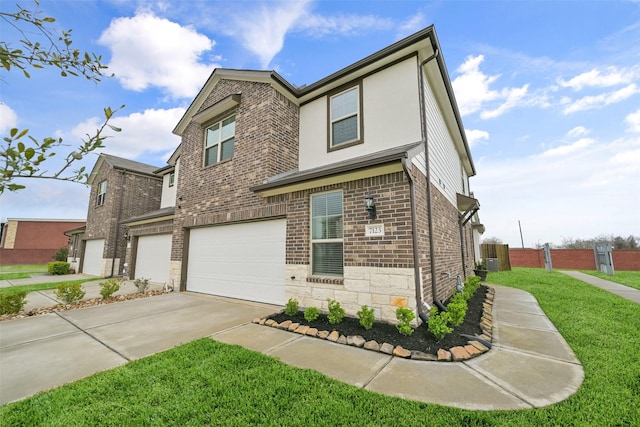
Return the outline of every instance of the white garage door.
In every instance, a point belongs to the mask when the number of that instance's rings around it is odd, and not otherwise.
[[[247,300],[279,304],[285,304],[285,249],[286,219],[193,229],[190,234],[187,273],[187,290]]]
[[[105,239],[86,240],[85,246],[85,250],[83,264],[83,273],[103,277],[103,256]]]
[[[135,268],[135,278],[147,278],[152,282],[161,283],[165,283],[169,281],[169,275],[172,239],[172,234],[160,234],[156,235],[142,236],[138,238]]]

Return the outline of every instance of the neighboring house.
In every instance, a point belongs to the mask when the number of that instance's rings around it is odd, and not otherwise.
[[[37,219],[9,218],[4,222],[0,224],[0,265],[39,264],[51,262],[54,256],[59,249],[67,246],[68,238],[64,233],[67,229],[84,225],[86,221],[77,219]]]
[[[301,305],[327,308],[327,299],[336,299],[353,315],[364,303],[374,308],[378,318],[394,321],[396,307],[407,306],[423,314],[431,303],[445,301],[454,291],[457,278],[471,274],[476,256],[471,220],[480,206],[470,193],[469,178],[476,174],[464,130],[434,28],[429,27],[310,85],[296,88],[275,72],[215,69],[174,130],[183,139],[166,170],[176,171],[180,164],[180,178],[174,181],[175,193],[165,187],[162,210],[127,220],[132,235],[138,235],[138,258],[143,235],[172,237],[168,279],[184,290],[284,305],[288,298],[297,298]],[[111,253],[105,246],[105,258]],[[177,204],[174,212],[170,200]]]
[[[160,208],[162,189],[162,178],[155,174],[157,167],[101,153],[88,179],[91,190],[87,216],[86,230],[79,230],[82,247],[78,271],[88,274],[104,277],[123,274],[125,254],[129,244],[128,229],[122,222],[127,219]]]

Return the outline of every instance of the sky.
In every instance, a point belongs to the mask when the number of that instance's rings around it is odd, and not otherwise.
[[[41,0],[38,10],[57,19],[53,28],[72,31],[73,47],[98,54],[114,76],[96,84],[82,78],[60,77],[56,70],[30,70],[30,80],[17,71],[0,71],[0,132],[4,137],[12,127],[27,128],[33,137],[62,137],[68,152],[101,124],[103,108],[124,106],[111,122],[123,130],[106,140],[104,152],[162,167],[180,141],[172,130],[215,67],[276,71],[294,85],[310,84],[434,23],[478,174],[469,181],[480,206],[479,217],[486,228],[484,238],[497,238],[513,247],[532,247],[546,243],[559,244],[565,239],[586,239],[602,235],[640,236],[640,1],[259,1],[145,1],[141,0],[57,1]],[[28,189],[0,195],[0,218],[87,218],[89,188],[76,183],[29,179],[17,181]],[[19,35],[2,20],[1,38],[17,42]],[[98,154],[91,154],[78,165],[92,169]],[[14,12],[15,2],[0,2],[1,12]],[[22,8],[37,9],[31,2],[20,0]]]

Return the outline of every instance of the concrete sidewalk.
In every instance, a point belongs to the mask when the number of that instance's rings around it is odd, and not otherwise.
[[[577,271],[570,271],[558,270],[562,273],[589,284],[600,288],[629,300],[640,304],[640,290],[603,279]]]
[[[40,274],[32,274],[32,277],[23,279],[0,280],[0,288],[16,286],[32,285],[42,283],[54,283],[87,279],[87,282],[82,283],[82,287],[86,295],[82,298],[83,301],[95,298],[101,298],[100,291],[100,283],[108,279],[95,280],[95,276],[83,274],[57,275],[50,275],[46,273]],[[55,297],[55,288],[50,290],[36,291],[28,293],[26,299],[27,302],[23,310],[27,312],[35,309],[53,306],[63,302]],[[113,294],[115,296],[129,294],[139,292],[132,281],[124,281],[121,285],[119,291]],[[148,290],[159,290],[163,288],[163,284],[150,283]]]
[[[275,357],[292,366],[314,369],[348,384],[389,395],[477,410],[514,409],[546,406],[565,399],[578,389],[583,379],[582,367],[562,337],[541,310],[532,295],[516,289],[495,286],[496,291],[493,306],[494,346],[488,353],[464,362],[428,362],[407,360],[253,324],[251,319],[268,316],[282,307],[190,293],[175,293],[28,318],[0,322],[0,403],[11,402],[85,377],[208,335],[222,342],[240,345]]]

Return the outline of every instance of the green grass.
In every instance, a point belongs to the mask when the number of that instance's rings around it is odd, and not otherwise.
[[[640,290],[640,271],[615,271],[613,276],[610,276],[604,273],[597,271],[583,271],[582,272],[590,275],[614,282],[627,286]]]
[[[22,291],[31,292],[44,290],[55,289],[61,285],[69,285],[82,284],[91,281],[104,279],[97,277],[95,278],[87,278],[76,280],[65,281],[59,282],[51,282],[19,286],[15,286],[0,288],[0,295],[17,291]]]
[[[585,380],[577,393],[562,402],[545,408],[516,411],[472,411],[421,403],[385,396],[340,383],[313,371],[290,367],[273,358],[235,346],[230,346],[207,339],[202,339],[18,402],[0,407],[0,417],[6,425],[270,425],[316,426],[404,425],[411,426],[442,425],[487,426],[496,425],[533,426],[601,426],[634,426],[640,418],[640,361],[640,311],[637,304],[559,273],[547,273],[541,269],[516,269],[512,272],[490,273],[488,281],[524,289],[535,295],[545,312],[565,338],[585,367]]]
[[[18,272],[25,273],[47,273],[48,264],[37,264],[35,265],[18,265],[4,266],[0,266],[0,273],[14,273]]]
[[[9,280],[18,279],[29,278],[32,276],[28,273],[22,273],[16,272],[14,273],[0,273],[0,280]]]

